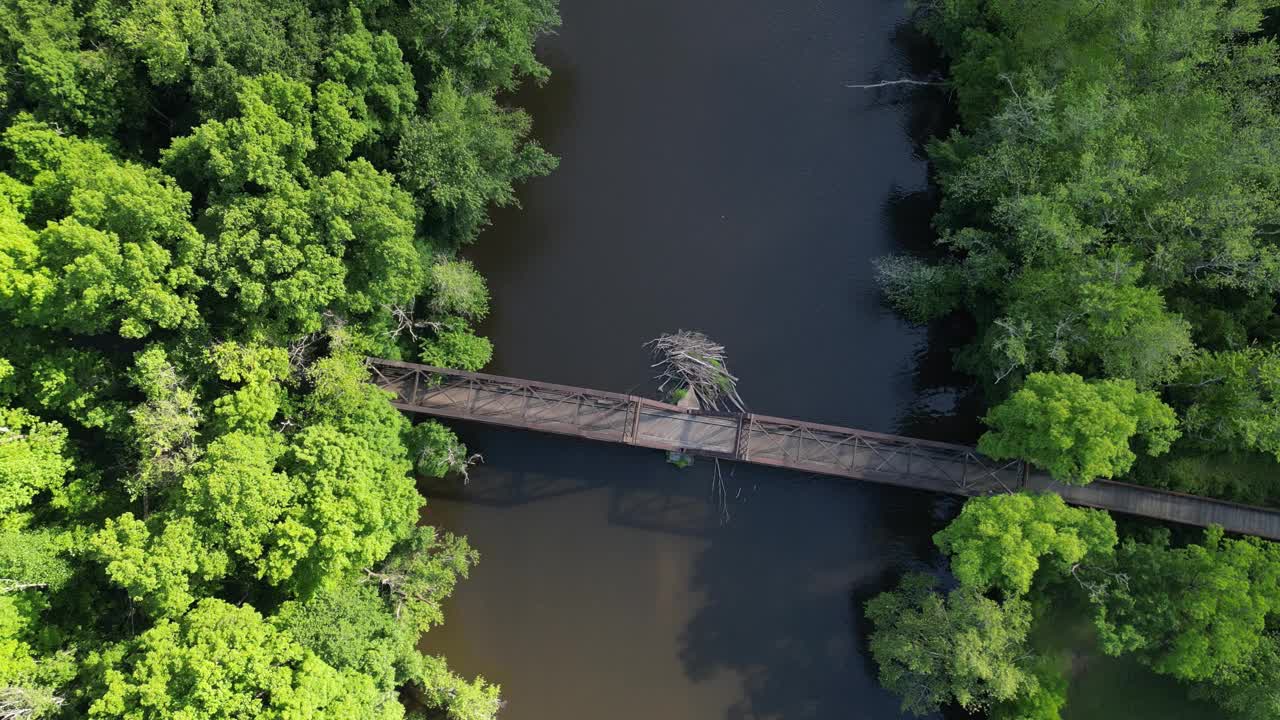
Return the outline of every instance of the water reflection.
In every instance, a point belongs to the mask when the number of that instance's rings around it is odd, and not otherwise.
[[[682,472],[665,464],[660,453],[462,424],[465,441],[496,460],[473,471],[471,482],[430,481],[421,486],[432,498],[425,520],[468,533],[484,559],[445,611],[450,621],[424,638],[425,649],[444,649],[462,672],[482,674],[505,685],[508,720],[587,716],[607,706],[612,717],[631,718],[884,718],[897,717],[896,700],[879,688],[863,651],[866,631],[858,608],[910,567],[935,569],[940,561],[928,538],[956,512],[956,501],[934,495],[722,463],[730,519],[726,524],[711,491],[712,466],[704,461]]]

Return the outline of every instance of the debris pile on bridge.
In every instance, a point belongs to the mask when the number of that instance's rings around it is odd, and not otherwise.
[[[725,348],[701,333],[681,330],[672,334],[665,334],[647,343],[657,361],[651,367],[661,369],[656,379],[660,381],[659,390],[665,392],[670,385],[674,391],[685,387],[696,396],[701,407],[721,411],[737,410],[747,412],[737,390],[737,378],[728,371],[725,356]]]

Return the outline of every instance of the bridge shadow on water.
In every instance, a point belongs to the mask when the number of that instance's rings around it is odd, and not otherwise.
[[[552,500],[578,493],[602,490],[609,494],[608,524],[689,536],[706,536],[722,526],[720,508],[711,501],[710,461],[701,463],[689,474],[679,473],[665,463],[663,454],[653,450],[572,440],[556,436],[484,427],[472,423],[452,422],[472,447],[481,447],[497,437],[504,447],[518,446],[516,453],[509,449],[495,455],[495,461],[474,468],[470,480],[419,478],[419,487],[427,496],[504,508]],[[735,471],[726,464],[724,474],[730,478]],[[701,483],[691,477],[708,480]]]
[[[959,509],[958,499],[853,481],[829,480],[786,471],[721,463],[729,521],[712,494],[713,462],[702,460],[682,472],[668,465],[658,452],[458,423],[456,427],[475,451],[492,451],[493,463],[476,469],[466,486],[455,480],[423,482],[427,494],[496,509],[551,502],[593,492],[608,493],[607,503],[571,506],[607,513],[607,525],[623,533],[638,531],[668,538],[661,552],[687,556],[687,574],[678,574],[679,596],[692,598],[669,645],[677,655],[668,659],[688,685],[661,689],[678,697],[701,684],[723,683],[728,676],[739,690],[722,706],[724,719],[783,718],[790,720],[882,719],[899,717],[897,699],[878,686],[874,664],[866,651],[866,628],[860,609],[867,599],[895,583],[905,568],[936,569],[942,565],[930,539]],[[644,567],[647,558],[633,555],[607,531],[590,530],[601,518],[556,517],[554,531],[581,535],[580,542],[619,547],[619,555],[603,567],[575,567],[571,572],[592,576],[595,583],[627,582],[627,562]],[[574,668],[574,653],[591,656],[602,637],[556,638],[566,671],[590,674],[599,668]],[[535,540],[521,537],[483,537],[473,534],[472,541],[498,556],[507,546]],[[645,608],[608,607],[618,623],[645,624]],[[637,630],[640,635],[672,631],[659,624]],[[502,522],[499,534],[510,535],[512,527]],[[465,524],[453,530],[472,532]]]

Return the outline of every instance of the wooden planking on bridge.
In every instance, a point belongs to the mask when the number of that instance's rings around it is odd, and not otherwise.
[[[1068,503],[1201,527],[1217,524],[1232,532],[1280,540],[1280,512],[1266,508],[1251,506],[1198,496],[1154,489],[1120,482],[1099,480],[1083,486],[1061,484],[1044,473],[1033,473],[1028,479],[1026,487],[1030,490],[1052,492],[1061,495]]]
[[[701,412],[634,396],[372,358],[368,361],[376,384],[396,395],[393,404],[401,410],[669,451],[675,451],[925,490],[970,496],[1016,491],[1024,486],[1024,468],[1021,462],[998,462],[980,455],[971,447],[760,415]],[[1280,511],[1102,480],[1083,486],[1062,485],[1040,472],[1025,476],[1025,489],[1054,492],[1073,504],[1192,525],[1220,524],[1228,531],[1280,540]]]

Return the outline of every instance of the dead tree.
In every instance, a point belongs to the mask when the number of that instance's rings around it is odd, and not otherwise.
[[[6,594],[14,592],[19,592],[30,589],[44,589],[48,587],[48,583],[40,582],[24,582],[20,580],[8,578],[0,578],[0,594]]]
[[[44,690],[36,690],[14,686],[0,688],[0,720],[26,720],[42,716],[49,710],[56,710],[66,704],[64,699]]]
[[[386,332],[393,340],[399,338],[401,334],[406,334],[415,342],[419,340],[418,330],[424,328],[439,332],[442,325],[438,322],[416,319],[413,300],[392,304],[385,306],[390,315],[394,326]]]
[[[660,369],[656,379],[660,381],[659,391],[666,391],[669,385],[674,389],[685,387],[696,396],[701,407],[722,411],[734,408],[745,413],[746,408],[737,391],[737,378],[728,371],[725,358],[725,348],[701,333],[681,330],[673,334],[665,334],[645,344],[657,360],[651,367]]]

